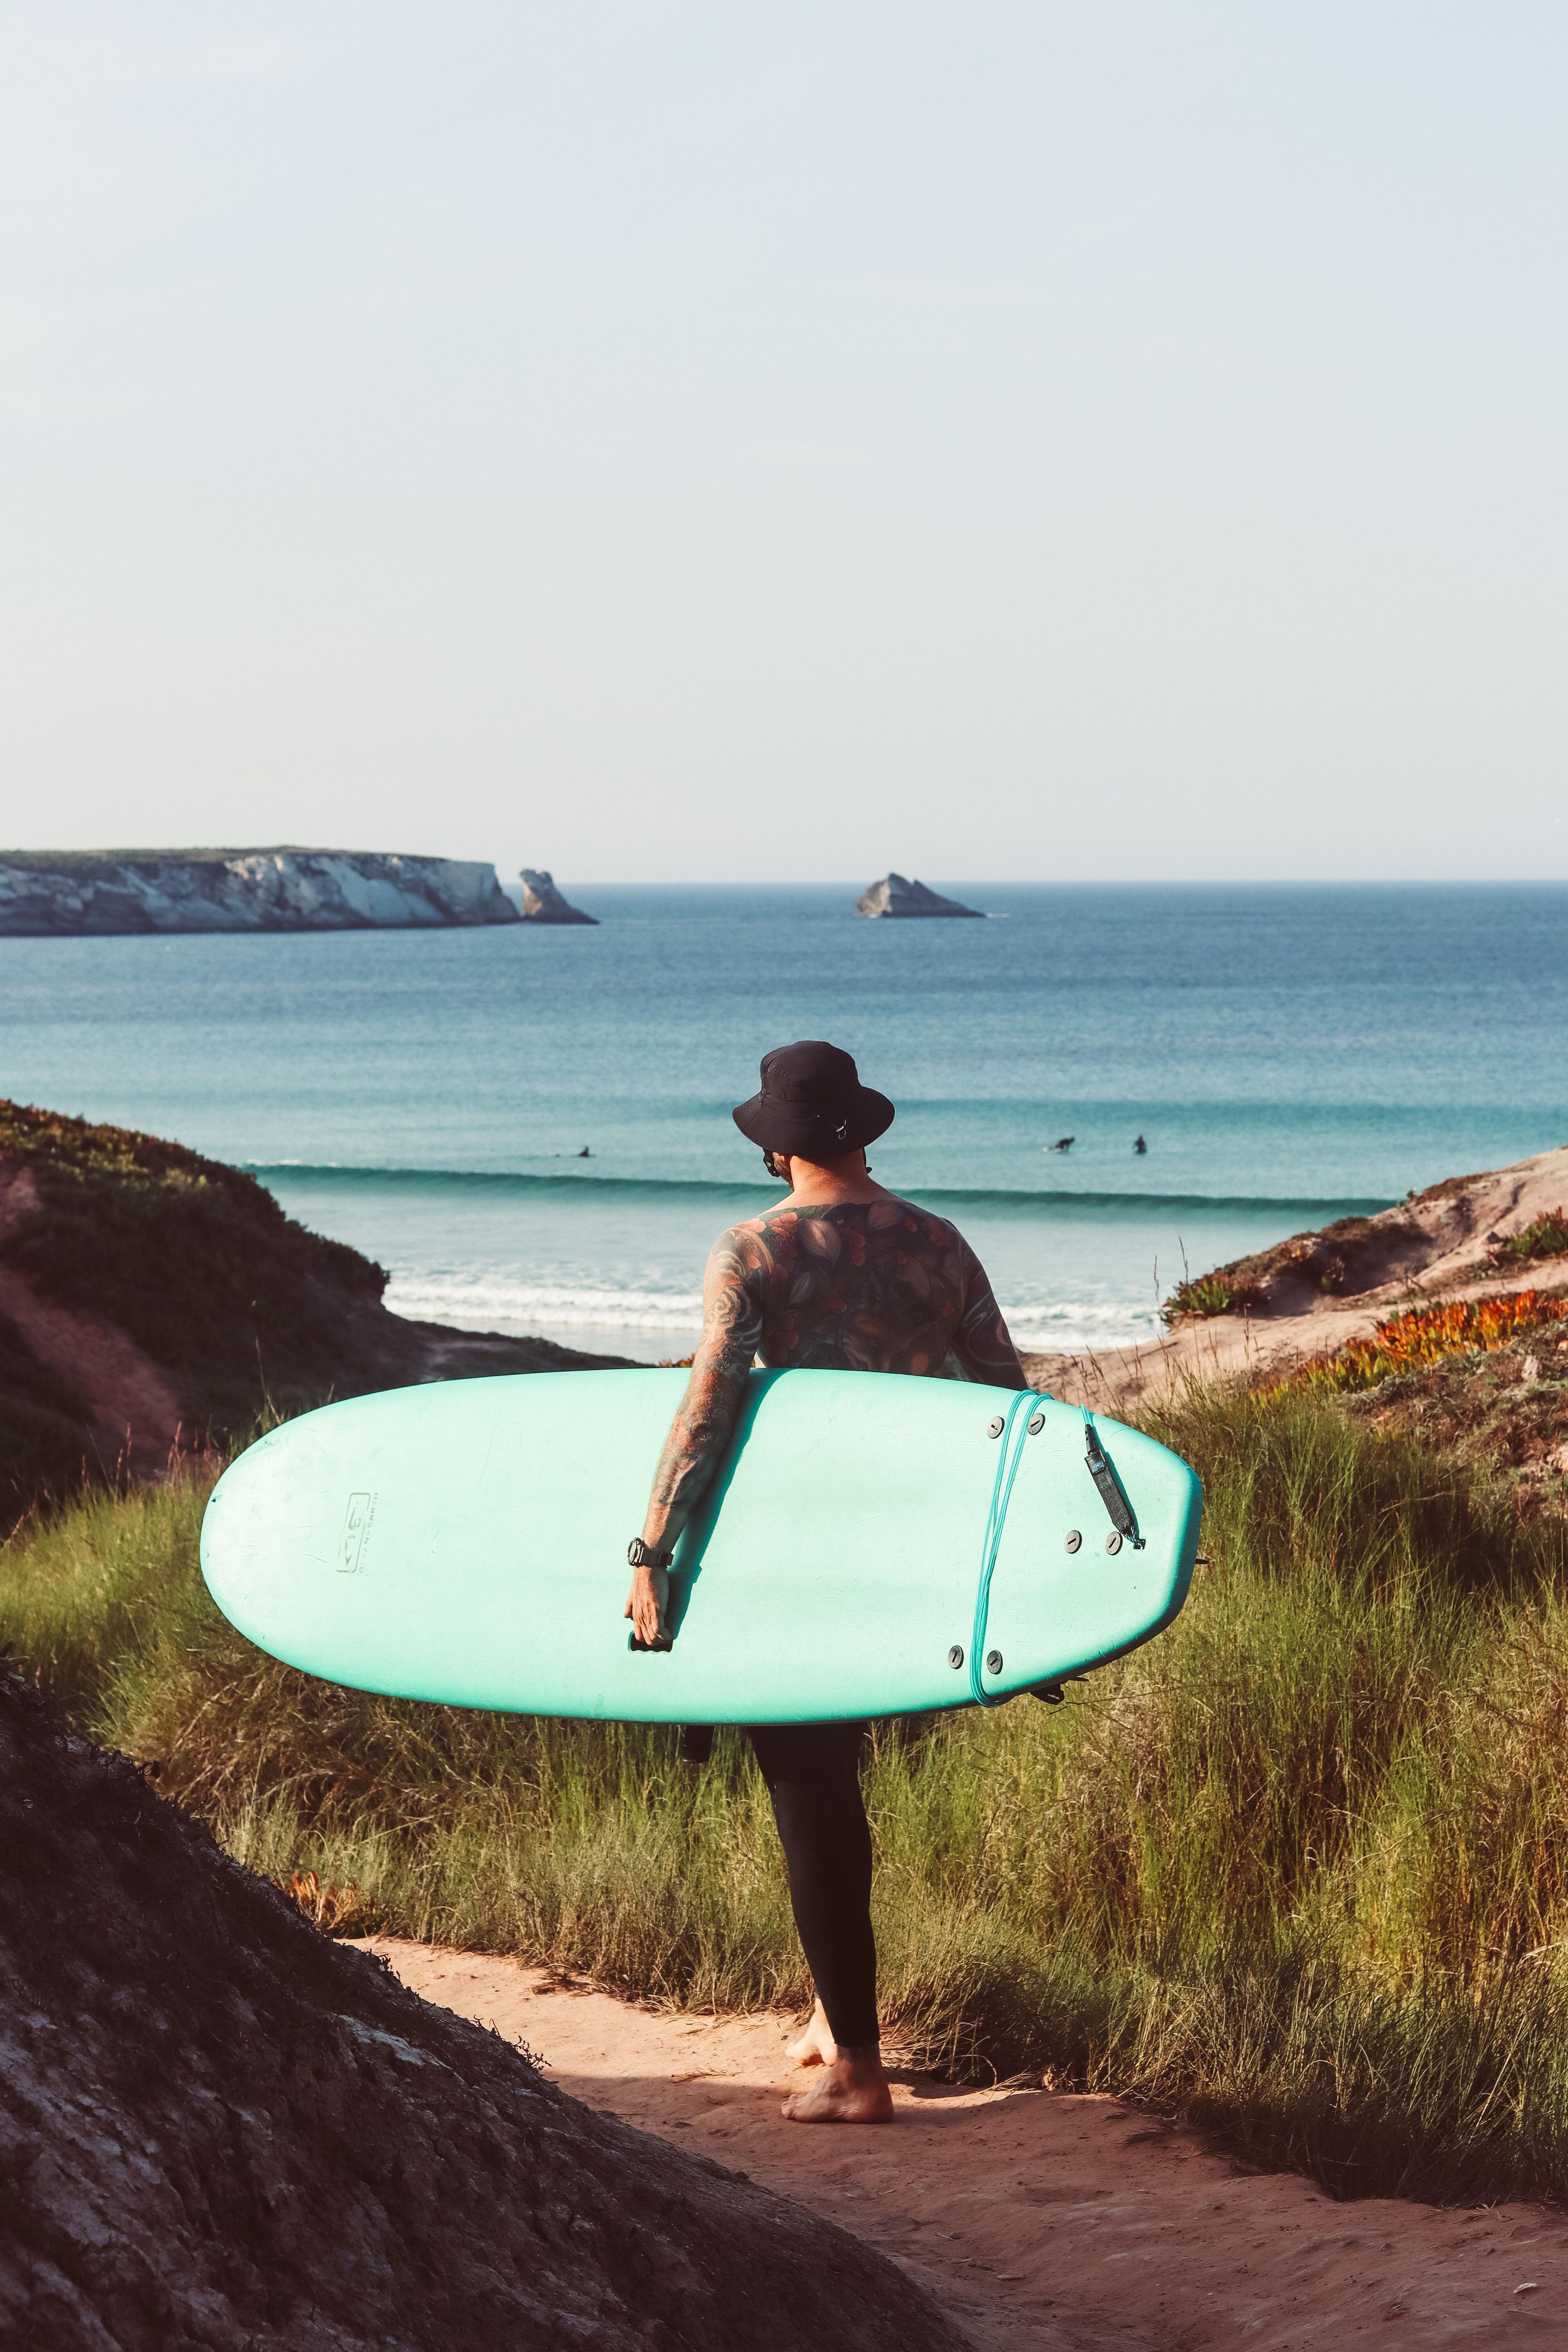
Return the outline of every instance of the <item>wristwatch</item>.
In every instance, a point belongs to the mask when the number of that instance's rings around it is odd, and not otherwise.
[[[628,1563],[635,1568],[647,1567],[660,1570],[668,1570],[673,1559],[673,1550],[658,1550],[647,1545],[640,1536],[632,1539],[627,1550]]]

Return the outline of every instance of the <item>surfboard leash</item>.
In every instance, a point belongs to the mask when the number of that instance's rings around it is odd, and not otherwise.
[[[1086,1444],[1085,1462],[1117,1534],[1137,1549],[1144,1549],[1135,1520],[1114,1468],[1102,1446],[1089,1408],[1080,1407],[1084,1422]]]
[[[986,1525],[975,1603],[969,1659],[970,1694],[977,1705],[988,1707],[1000,1703],[1003,1694],[989,1694],[984,1687],[983,1673],[989,1593],[1004,1533],[1013,1487],[1027,1438],[1027,1422],[1040,1406],[1039,1393],[1029,1389],[1016,1393],[1000,1436],[999,1455]],[[1027,1407],[1019,1427],[1021,1410]]]

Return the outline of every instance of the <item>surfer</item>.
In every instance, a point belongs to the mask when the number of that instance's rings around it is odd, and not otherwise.
[[[874,1182],[864,1151],[894,1120],[892,1101],[861,1084],[852,1056],[822,1041],[805,1041],[763,1056],[761,1090],[731,1114],[743,1135],[762,1147],[769,1173],[789,1189],[784,1201],[719,1236],[706,1268],[702,1337],[660,1461],[641,1536],[629,1548],[635,1577],[626,1610],[640,1642],[667,1647],[668,1570],[677,1539],[710,1484],[732,1435],[752,1363],[937,1376],[946,1370],[985,1384],[1023,1391],[1029,1385],[983,1266],[956,1227]],[[875,1948],[870,1916],[871,1842],[858,1774],[863,1724],[807,1723],[750,1727],[749,1735],[770,1794],[785,1860],[795,1918],[816,1990],[813,2017],[789,2053],[825,2071],[812,2089],[785,2102],[784,2115],[800,2122],[889,2121],[892,2103],[879,2053]]]

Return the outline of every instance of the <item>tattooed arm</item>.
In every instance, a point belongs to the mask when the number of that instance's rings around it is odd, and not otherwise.
[[[1022,1391],[1030,1385],[984,1270],[968,1244],[963,1242],[963,1306],[952,1346],[969,1378],[979,1383]]]
[[[703,1330],[684,1395],[675,1416],[654,1482],[641,1536],[651,1549],[670,1550],[707,1490],[733,1433],[746,1380],[761,1335],[762,1318],[759,1277],[769,1261],[766,1247],[758,1233],[741,1227],[725,1232],[712,1249],[705,1277]],[[636,1570],[626,1611],[639,1639],[649,1643],[662,1635],[668,1581],[667,1571],[646,1567]]]

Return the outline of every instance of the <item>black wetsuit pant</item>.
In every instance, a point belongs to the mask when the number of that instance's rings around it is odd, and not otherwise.
[[[876,1956],[869,1906],[872,1874],[871,1841],[859,1781],[859,1755],[865,1727],[858,1722],[750,1727],[749,1736],[769,1791],[784,1855],[794,1916],[805,1957],[836,2042],[847,2046],[875,2044],[879,2037],[876,1993]]]

